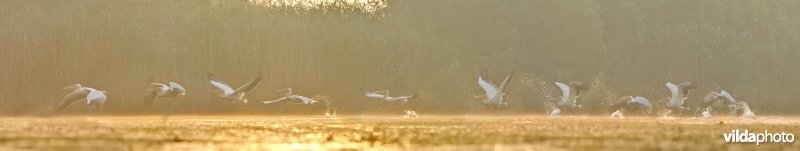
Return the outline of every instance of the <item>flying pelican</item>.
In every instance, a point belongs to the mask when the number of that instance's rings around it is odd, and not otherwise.
[[[285,92],[284,96],[280,98],[274,100],[262,101],[263,104],[268,104],[285,101],[288,101],[292,103],[299,104],[314,104],[319,102],[323,102],[326,106],[326,117],[329,118],[335,118],[336,111],[334,106],[332,106],[330,97],[324,96],[317,96],[310,98],[304,96],[296,95],[293,94],[293,89],[289,88],[283,88],[285,89],[280,89],[276,91],[279,92]]]
[[[509,86],[513,78],[514,72],[512,71],[503,81],[499,87],[495,84],[486,78],[485,72],[480,73],[478,77],[478,85],[484,90],[484,94],[473,97],[473,99],[480,101],[485,104],[487,110],[490,109],[498,109],[506,106],[508,102],[503,100],[503,96],[507,93],[505,93]]]
[[[159,83],[151,83],[149,88],[147,90],[147,96],[145,102],[145,106],[149,106],[149,105],[153,104],[157,97],[172,98],[178,98],[182,97],[186,95],[186,89],[177,83],[173,82],[169,82],[168,85],[163,84]]]
[[[650,113],[652,109],[652,106],[649,100],[646,98],[639,96],[633,97],[635,96],[627,96],[621,98],[614,103],[611,104],[608,109],[612,111],[616,111],[612,114],[612,118],[616,113],[621,118],[624,112],[625,113],[640,111],[645,111],[646,113]]]
[[[566,84],[558,82],[555,82],[555,85],[558,86],[562,93],[560,97],[554,99],[555,103],[554,103],[557,108],[559,108],[559,112],[564,112],[569,113],[575,111],[582,106],[578,104],[578,100],[583,93],[583,91],[587,91],[589,89],[580,82],[570,82]]]
[[[261,73],[259,72],[254,79],[235,90],[227,84],[219,80],[213,74],[209,72],[208,75],[210,83],[216,88],[211,92],[218,93],[219,97],[230,101],[233,103],[237,103],[243,105],[247,103],[248,99],[244,97],[245,93],[251,90],[258,85],[258,84],[263,78]]]
[[[409,104],[409,101],[412,100],[418,96],[418,95],[405,96],[393,97],[389,96],[389,91],[387,90],[369,92],[362,89],[362,94],[367,97],[370,98],[380,99],[388,103],[399,104],[403,109],[406,114],[404,117],[411,118],[417,117],[416,113]]]
[[[99,91],[93,88],[88,87],[84,87],[79,84],[73,84],[62,89],[67,90],[72,90],[72,92],[64,97],[53,111],[59,112],[63,110],[70,105],[76,102],[83,101],[85,100],[88,106],[90,111],[98,111],[101,109],[107,98],[106,95],[107,91]]]
[[[690,90],[696,88],[695,86],[690,83],[692,82],[684,82],[677,85],[676,85],[672,83],[666,83],[666,85],[671,92],[672,95],[666,105],[668,112],[672,112],[674,111],[679,112],[683,112],[689,110],[689,108],[683,106],[684,103],[689,94]]]
[[[708,93],[704,98],[704,102],[701,106],[701,108],[704,108],[704,112],[702,113],[704,117],[710,117],[718,111],[728,111],[728,115],[743,115],[747,112],[753,113],[750,110],[748,105],[744,102],[738,102],[733,98],[731,94],[724,90],[722,90],[718,93],[713,91]]]

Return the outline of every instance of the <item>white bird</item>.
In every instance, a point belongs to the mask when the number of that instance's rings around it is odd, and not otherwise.
[[[484,90],[484,94],[473,97],[473,99],[480,101],[486,105],[486,109],[498,109],[503,107],[509,104],[503,98],[513,78],[514,72],[512,71],[503,81],[499,87],[495,84],[487,79],[484,72],[480,73],[478,77],[478,85]]]
[[[737,103],[735,99],[733,98],[731,94],[724,90],[722,90],[718,93],[713,91],[708,93],[704,98],[704,102],[701,107],[701,108],[705,108],[706,111],[709,117],[715,113],[715,111],[722,110],[727,110],[731,115],[735,114],[735,113],[740,110],[737,110]]]
[[[689,110],[689,108],[683,106],[684,103],[689,94],[690,90],[695,88],[696,87],[689,82],[684,82],[677,85],[670,83],[666,83],[666,85],[671,92],[672,95],[666,105],[666,108],[670,111],[674,111],[681,112]]]
[[[149,105],[153,104],[157,97],[172,98],[178,98],[182,97],[186,95],[186,89],[177,83],[173,82],[169,82],[168,85],[163,84],[159,83],[151,83],[148,89],[147,90],[147,95],[145,101],[145,106],[149,106]]]
[[[70,105],[76,102],[84,101],[85,100],[88,107],[90,111],[98,111],[101,109],[107,98],[106,95],[107,91],[99,91],[93,88],[88,87],[84,87],[79,84],[73,84],[62,89],[67,90],[72,90],[72,92],[64,97],[56,107],[54,110],[55,112],[61,111]]]
[[[219,80],[213,74],[208,72],[209,82],[217,89],[211,91],[217,93],[219,97],[232,102],[232,103],[236,103],[244,105],[248,102],[248,99],[244,97],[246,92],[251,90],[258,85],[258,84],[263,78],[261,73],[258,73],[254,79],[235,90],[227,84]]]
[[[417,117],[416,113],[409,104],[409,101],[414,99],[419,95],[403,96],[395,97],[389,96],[389,92],[388,90],[369,92],[362,89],[362,91],[361,89],[363,95],[369,98],[379,99],[383,101],[388,103],[400,105],[403,109],[406,114],[404,117]]]
[[[555,103],[556,107],[569,113],[581,107],[582,106],[578,104],[578,100],[583,93],[581,92],[589,90],[588,89],[588,88],[584,86],[581,82],[571,82],[567,84],[562,83],[558,82],[555,82],[555,85],[558,86],[562,93],[562,94]]]
[[[646,98],[639,96],[626,96],[621,98],[614,103],[611,104],[608,109],[611,111],[615,111],[620,112],[619,114],[634,112],[639,111],[644,111],[647,113],[651,113],[652,109],[652,105],[650,101]]]
[[[313,104],[318,102],[319,101],[303,96],[297,95],[293,95],[293,90],[290,88],[286,88],[284,89],[280,89],[276,91],[285,91],[285,92],[284,96],[278,99],[273,100],[269,101],[262,101],[263,104],[269,104],[277,102],[285,101],[289,101],[293,103],[300,104]]]
[[[306,96],[294,95],[293,93],[293,89],[289,88],[283,88],[285,89],[280,89],[276,91],[279,92],[284,91],[285,93],[283,97],[274,100],[262,101],[263,104],[269,104],[279,102],[288,101],[292,103],[299,104],[314,104],[319,102],[323,102],[326,106],[326,110],[325,117],[330,118],[335,118],[336,116],[336,109],[333,105],[330,97],[326,96],[315,96],[311,98],[305,97]]]

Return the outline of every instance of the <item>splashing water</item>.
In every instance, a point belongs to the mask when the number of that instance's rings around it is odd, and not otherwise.
[[[356,12],[361,12],[370,14],[374,14],[379,12],[387,8],[387,4],[385,0],[248,0],[248,3],[258,6],[262,6],[270,8],[283,8],[303,11],[318,10],[325,12],[329,10],[351,11]]]

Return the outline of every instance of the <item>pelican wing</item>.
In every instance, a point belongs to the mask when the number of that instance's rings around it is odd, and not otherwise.
[[[147,90],[146,96],[144,101],[144,105],[147,106],[151,105],[155,100],[157,96],[162,95],[169,89],[169,87],[165,85],[157,83],[151,83],[149,88]]]
[[[566,101],[569,97],[570,91],[570,87],[567,85],[559,82],[555,82],[555,86],[556,84],[560,89],[562,91],[562,95],[561,97],[562,101]]]
[[[689,94],[689,90],[693,88],[695,88],[695,86],[690,83],[692,82],[685,82],[681,83],[677,85],[680,89],[681,91],[682,89],[682,93],[683,95],[687,95]]]
[[[703,107],[707,107],[713,105],[719,99],[720,95],[719,93],[712,91],[705,96],[704,97]]]
[[[722,97],[726,98],[726,101],[731,104],[736,104],[736,103],[735,99],[727,92],[728,91],[722,90],[720,94]]]
[[[70,105],[81,100],[85,98],[89,92],[88,90],[78,90],[80,91],[75,91],[67,95],[63,98],[62,98],[60,102],[55,109],[55,111],[61,111]]]
[[[672,94],[673,96],[678,94],[678,91],[679,89],[677,85],[670,83],[666,83],[666,85]]]
[[[362,91],[361,89],[363,95],[367,97],[372,98],[382,99],[386,97],[385,95],[380,94],[376,92],[368,92],[362,89]]]
[[[501,84],[498,90],[497,89],[497,93],[499,93],[499,95],[503,95],[508,87],[509,87],[511,82],[513,78],[514,73],[512,72],[507,76]]]
[[[175,91],[179,93],[186,93],[186,89],[179,84],[174,82],[169,82],[169,87],[173,90],[171,91]]]
[[[260,73],[261,72],[257,73],[256,77],[252,80],[246,84],[237,89],[236,92],[247,92],[251,90],[256,86],[258,85],[258,84],[263,78],[262,74]]]
[[[652,106],[650,100],[646,98],[639,96],[635,97],[632,101],[632,102],[638,103],[645,107],[646,108],[651,108]]]
[[[494,98],[498,91],[497,87],[492,83],[486,79],[484,79],[483,75],[480,75],[479,78],[478,83],[480,87],[484,90],[487,97],[487,99],[489,99]]]
[[[65,90],[74,90],[78,88],[80,88],[83,86],[80,84],[72,84],[74,85],[70,85],[63,88]]]
[[[269,104],[282,101],[287,100],[287,97],[282,97],[280,98],[275,100],[267,101],[262,101],[263,104]]]
[[[222,82],[211,73],[209,71],[208,75],[210,83],[215,87],[220,90],[226,95],[228,95],[232,94],[235,90],[227,84],[223,82]]]
[[[616,111],[623,107],[624,106],[629,102],[632,100],[632,96],[626,96],[619,99],[615,102],[610,105],[609,104],[608,110],[612,111]]]
[[[106,99],[106,95],[103,92],[95,90],[90,90],[89,94],[86,96],[87,104],[90,104],[94,102],[100,103],[104,103]]]

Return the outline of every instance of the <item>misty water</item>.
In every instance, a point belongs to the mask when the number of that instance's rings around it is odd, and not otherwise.
[[[705,93],[725,89],[740,101],[748,102],[756,114],[797,114],[800,94],[800,15],[800,2],[788,0],[766,1],[734,0],[626,1],[622,0],[584,1],[514,0],[496,1],[460,0],[335,1],[245,0],[145,1],[111,0],[9,0],[0,2],[0,115],[34,115],[45,111],[67,93],[62,87],[78,83],[109,92],[103,114],[230,114],[283,115],[322,114],[324,106],[285,104],[264,105],[252,102],[243,106],[222,101],[208,91],[212,89],[205,74],[211,72],[232,85],[242,85],[260,71],[265,78],[247,97],[253,100],[270,100],[282,95],[274,90],[290,87],[298,94],[309,96],[320,95],[330,96],[338,107],[340,114],[399,114],[399,108],[363,97],[358,89],[388,90],[397,95],[421,94],[414,102],[419,114],[484,114],[484,107],[471,98],[483,92],[477,84],[477,73],[486,68],[490,80],[498,82],[508,73],[515,72],[516,76],[505,98],[510,104],[501,114],[544,114],[543,102],[560,93],[553,82],[581,81],[590,85],[590,89],[582,98],[585,114],[603,114],[606,103],[628,95],[644,96],[655,101],[669,96],[669,92],[664,83],[690,81],[699,87],[689,95],[687,106],[697,106]],[[149,107],[142,107],[146,88],[153,82],[165,83],[171,81],[180,83],[190,91],[184,101],[160,101]],[[85,114],[85,106],[73,105],[66,113]]]

